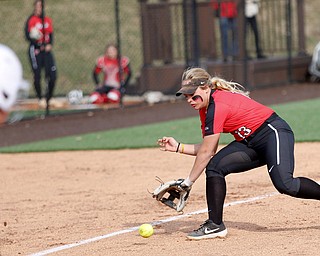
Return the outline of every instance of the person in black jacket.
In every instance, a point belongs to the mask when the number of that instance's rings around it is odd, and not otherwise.
[[[52,52],[53,40],[53,31],[52,20],[48,16],[43,17],[42,8],[42,4],[41,0],[36,0],[34,3],[34,10],[33,14],[29,16],[25,24],[25,37],[30,43],[28,52],[31,65],[34,75],[34,86],[37,98],[39,99],[39,104],[42,105],[43,103],[42,99],[41,80],[41,71],[44,67],[45,71],[45,76],[47,84],[45,98],[48,106],[49,102],[52,97],[55,86],[57,74],[57,69],[55,63],[54,57]]]

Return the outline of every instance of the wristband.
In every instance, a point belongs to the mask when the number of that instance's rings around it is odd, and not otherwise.
[[[179,142],[176,150],[176,153],[178,153],[180,144]]]
[[[193,183],[189,178],[188,176],[183,182],[184,184],[185,185],[189,187],[193,185],[194,181]]]
[[[182,144],[181,145],[181,153],[184,153],[184,146],[186,145]]]

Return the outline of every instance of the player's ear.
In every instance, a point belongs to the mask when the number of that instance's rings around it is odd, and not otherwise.
[[[201,89],[204,91],[206,92],[204,93],[208,93],[210,91],[210,87],[206,84],[202,86],[201,85]]]

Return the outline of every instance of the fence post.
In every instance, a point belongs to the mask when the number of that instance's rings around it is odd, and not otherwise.
[[[140,3],[141,23],[142,35],[143,55],[143,66],[147,66],[151,65],[152,61],[151,52],[151,47],[150,38],[148,37],[148,33],[147,18],[148,20],[147,4],[148,0],[138,0]]]
[[[188,33],[187,12],[187,0],[183,0],[182,6],[183,12],[183,34],[184,48],[185,66],[188,67],[189,65],[189,58],[188,45],[189,37]]]
[[[237,17],[238,25],[238,42],[239,40],[238,47],[238,60],[244,60],[246,57],[246,39],[245,30],[246,22],[244,10],[245,0],[240,0],[238,6],[238,19]]]
[[[286,0],[286,29],[287,47],[288,61],[287,70],[288,82],[291,83],[292,81],[292,31],[291,10],[291,0]]]
[[[243,70],[242,68],[243,76],[243,80],[242,82],[249,90],[251,86],[248,82],[248,63],[247,42],[247,28],[246,30],[247,23],[245,15],[245,0],[240,0],[238,6],[238,26],[239,35],[238,33],[239,47],[239,53],[238,60],[242,62],[243,64]]]
[[[198,24],[197,9],[197,5],[196,0],[192,0],[192,5],[193,31],[193,64],[198,67],[199,65],[199,51],[198,34]]]
[[[297,10],[298,28],[298,55],[302,55],[302,56],[306,55],[305,37],[304,20],[305,22],[304,5],[305,0],[296,0],[297,2]]]
[[[122,109],[123,105],[123,98],[125,91],[124,85],[123,82],[123,71],[121,63],[121,44],[120,27],[119,8],[119,0],[115,0],[114,5],[115,3],[115,18],[116,34],[116,38],[118,53],[117,57],[119,73],[120,87],[120,106]]]

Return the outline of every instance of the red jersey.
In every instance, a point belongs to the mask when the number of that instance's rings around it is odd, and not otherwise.
[[[34,26],[35,27],[42,33],[42,36],[35,42],[39,45],[43,43],[47,44],[51,44],[52,43],[51,41],[52,39],[50,35],[53,33],[53,28],[52,21],[49,17],[45,17],[44,20],[44,29],[43,26],[42,18],[34,15],[32,15],[28,20],[26,25],[27,27],[27,31],[29,34],[31,30]]]
[[[118,59],[113,59],[109,58],[106,56],[102,56],[97,59],[97,61],[96,66],[94,72],[96,74],[103,72],[104,76],[104,85],[110,86],[116,88],[120,88],[120,75],[119,68]],[[121,59],[121,66],[123,70],[123,73],[128,75],[129,71],[129,60],[127,57],[123,56]]]
[[[211,6],[214,10],[219,11],[219,15],[220,17],[229,18],[235,18],[237,15],[237,7],[236,3],[232,1],[220,2],[220,3],[216,0],[212,0],[211,2]]]
[[[219,133],[231,133],[237,141],[241,141],[249,136],[261,126],[274,112],[273,110],[265,106],[242,94],[219,90],[213,90],[211,95],[209,104],[207,109],[200,109],[199,112],[203,137],[206,136]]]

